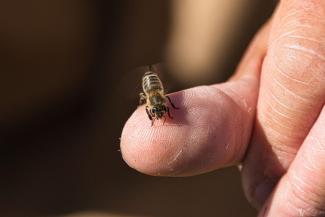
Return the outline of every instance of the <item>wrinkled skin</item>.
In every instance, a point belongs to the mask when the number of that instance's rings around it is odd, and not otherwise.
[[[174,119],[166,121],[166,125],[153,127],[142,123],[146,118],[143,106],[138,108],[127,122],[123,130],[121,141],[121,148],[124,160],[132,167],[141,172],[152,175],[175,176],[189,176],[203,173],[224,167],[242,164],[241,168],[244,191],[251,204],[260,210],[260,216],[275,216],[279,217],[296,216],[325,216],[325,110],[324,106],[325,96],[325,2],[321,0],[287,0],[280,2],[271,19],[256,36],[246,53],[234,76],[227,82],[220,84],[196,87],[171,94],[172,98],[181,109],[173,113]]]

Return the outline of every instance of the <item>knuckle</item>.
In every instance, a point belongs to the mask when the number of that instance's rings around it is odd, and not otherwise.
[[[293,82],[300,85],[316,85],[325,82],[325,75],[324,71],[325,65],[325,42],[316,41],[304,41],[308,38],[305,36],[299,36],[287,36],[276,43],[270,51],[270,54],[274,65],[279,75],[280,73],[284,81],[286,78],[289,82]]]
[[[284,79],[303,85],[318,84],[321,82],[325,82],[325,75],[324,71],[325,65],[325,42],[324,38],[325,34],[325,11],[320,12],[318,11],[314,12],[313,5],[315,1],[308,0],[309,3],[302,3],[309,5],[304,7],[298,6],[279,21],[277,27],[279,31],[275,31],[269,46],[269,54],[275,67]],[[312,9],[313,13],[307,13],[305,12]]]

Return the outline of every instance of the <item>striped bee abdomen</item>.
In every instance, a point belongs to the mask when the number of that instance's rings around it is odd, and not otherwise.
[[[145,94],[147,94],[152,91],[156,91],[158,90],[163,91],[163,87],[162,83],[157,74],[151,71],[147,71],[143,76],[142,81],[142,87]]]

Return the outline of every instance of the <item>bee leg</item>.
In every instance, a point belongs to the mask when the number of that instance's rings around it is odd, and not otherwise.
[[[146,106],[146,112],[148,116],[148,117],[152,122],[153,119],[151,114],[148,109],[148,106]]]
[[[174,109],[180,109],[174,105],[169,96],[166,96],[166,98],[167,98],[169,102],[172,106]]]
[[[151,126],[153,126],[155,119],[156,118],[152,118],[151,121]]]
[[[166,117],[164,115],[163,126],[165,122],[166,121]]]
[[[154,114],[152,114],[147,105],[146,107],[146,112],[148,116],[148,117],[151,121],[151,126],[153,126],[155,118]]]
[[[173,118],[170,113],[169,107],[166,107],[167,113],[170,119],[174,119]]]
[[[140,97],[139,101],[139,105],[143,105],[146,101],[147,98],[145,94],[141,92],[139,95]]]

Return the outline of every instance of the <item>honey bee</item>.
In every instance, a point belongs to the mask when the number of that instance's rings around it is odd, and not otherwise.
[[[170,104],[174,109],[178,109],[173,103],[170,98],[170,97],[165,95],[165,93],[163,85],[160,79],[157,74],[153,71],[152,66],[148,66],[149,70],[143,75],[142,80],[142,87],[143,91],[140,95],[140,99],[139,104],[141,105],[145,103],[146,103],[146,112],[153,125],[155,119],[159,119],[164,118],[164,122],[166,119],[165,114],[167,113],[170,119],[172,119],[169,108],[167,105],[167,100],[168,100]]]

